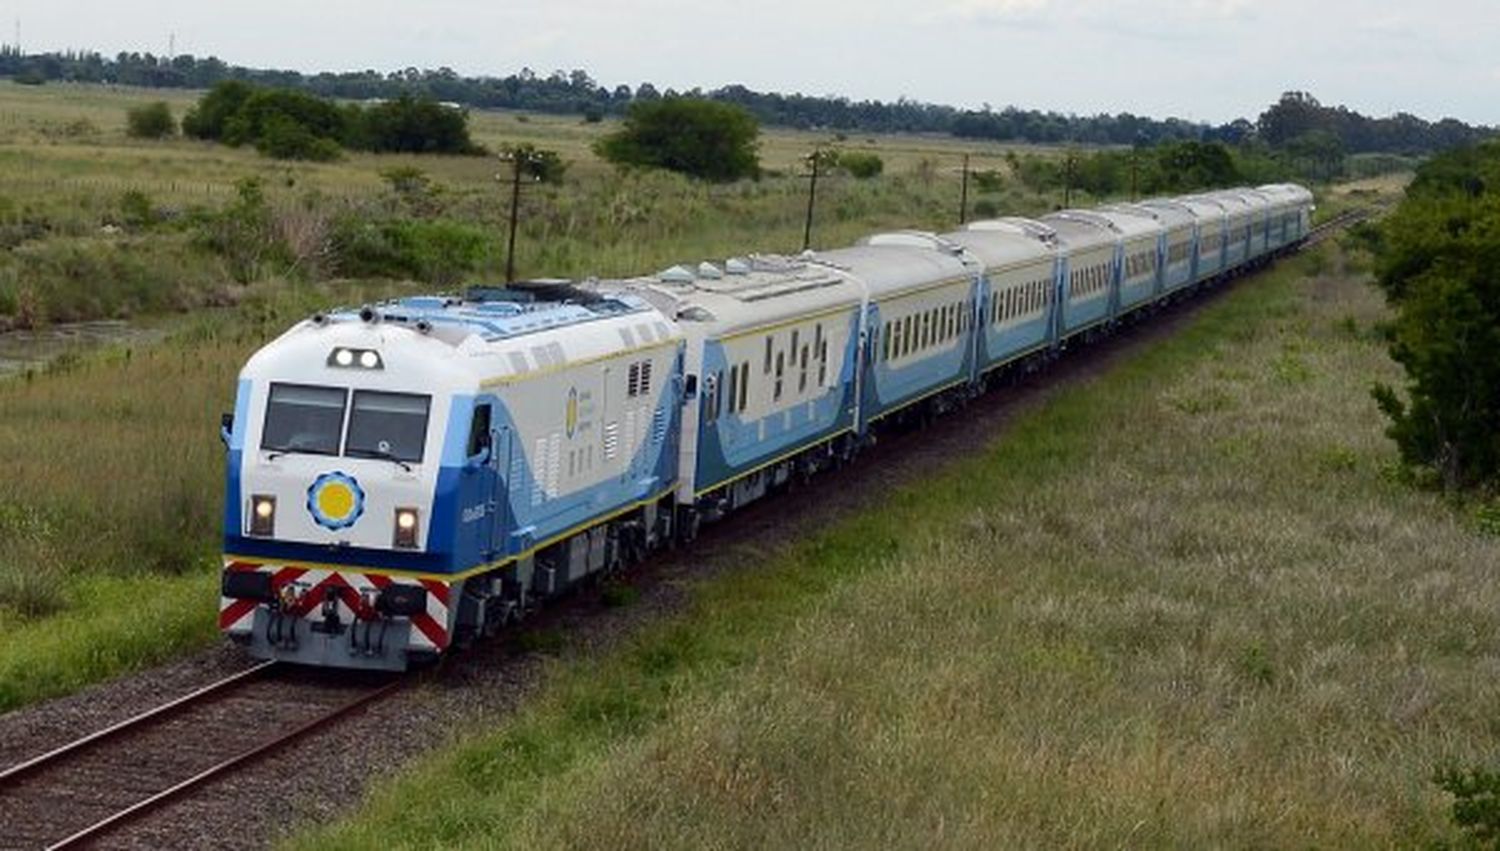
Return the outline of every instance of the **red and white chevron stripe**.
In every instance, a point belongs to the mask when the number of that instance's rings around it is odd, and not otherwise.
[[[339,616],[343,620],[372,620],[378,617],[374,605],[378,592],[398,581],[386,575],[285,565],[263,564],[226,560],[223,567],[226,572],[259,571],[273,573],[272,589],[283,601],[283,611],[292,616],[320,618],[325,601],[332,595],[336,596]],[[440,580],[400,580],[408,584],[414,581],[427,589],[427,612],[411,617],[410,645],[415,649],[440,651],[446,649],[450,639],[447,627],[449,615],[450,586]],[[244,634],[251,630],[258,601],[221,597],[219,627],[223,632]]]

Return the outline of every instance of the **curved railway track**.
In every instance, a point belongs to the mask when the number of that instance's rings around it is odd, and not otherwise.
[[[0,847],[67,849],[90,843],[118,827],[247,764],[269,756],[303,736],[330,725],[403,687],[405,678],[301,670],[274,662],[258,665],[0,772]]]
[[[0,771],[0,848],[70,848],[90,844],[123,825],[243,767],[270,756],[308,734],[327,727],[402,688],[410,679],[307,668],[271,662],[260,664],[18,764]],[[1373,214],[1369,209],[1347,210],[1312,228],[1302,248],[1311,247]]]

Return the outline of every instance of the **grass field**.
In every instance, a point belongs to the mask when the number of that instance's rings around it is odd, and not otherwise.
[[[497,237],[475,274],[495,278],[505,267],[499,245],[509,201],[496,177],[508,167],[494,158],[350,154],[338,163],[281,163],[244,150],[186,139],[144,142],[124,134],[125,111],[133,105],[166,98],[179,118],[198,94],[62,84],[31,88],[0,80],[0,180],[8,188],[0,203],[0,268],[0,329],[5,322],[64,321],[123,317],[232,302],[238,295],[224,261],[194,242],[193,214],[221,209],[235,199],[237,181],[250,176],[261,180],[279,221],[318,229],[340,216],[379,217],[400,204],[381,173],[400,166],[420,169],[433,183],[422,214],[475,226]],[[495,150],[524,141],[559,152],[570,166],[563,185],[527,187],[516,266],[522,275],[624,275],[751,251],[793,251],[801,249],[806,188],[801,159],[832,135],[780,130],[762,134],[763,180],[707,187],[665,173],[620,174],[591,153],[591,143],[617,123],[497,112],[475,112],[472,123],[475,140]],[[843,149],[872,151],[885,158],[886,174],[874,180],[832,177],[821,182],[816,244],[840,245],[882,227],[949,227],[957,220],[961,156],[970,153],[972,169],[1006,171],[1003,146],[943,138],[861,135],[838,142]],[[987,194],[972,186],[971,203],[987,202],[1011,213],[1035,213],[1061,202],[1008,184]],[[139,193],[160,221],[146,225],[133,220],[126,193]],[[98,286],[101,278],[115,282],[107,293]]]
[[[1005,434],[922,483],[890,493],[878,508],[695,588],[685,614],[653,625],[618,653],[555,661],[541,695],[496,729],[482,730],[380,787],[357,814],[334,826],[308,826],[292,848],[1128,847],[1371,847],[1444,845],[1457,839],[1432,773],[1445,765],[1493,764],[1500,755],[1497,698],[1500,539],[1484,536],[1439,499],[1398,485],[1368,385],[1395,372],[1370,329],[1386,315],[1380,299],[1337,247],[1329,246],[1243,285],[1175,335],[1024,416]]]

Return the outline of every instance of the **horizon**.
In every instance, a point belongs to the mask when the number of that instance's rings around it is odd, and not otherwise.
[[[308,9],[273,0],[254,9],[197,8],[180,0],[149,0],[122,21],[111,15],[80,15],[82,5],[24,0],[9,7],[20,31],[7,41],[27,54],[74,51],[209,56],[246,68],[292,70],[305,74],[450,68],[464,77],[506,77],[529,67],[540,76],[579,69],[604,87],[651,85],[683,91],[741,85],[756,91],[892,103],[905,99],[963,109],[1015,108],[1082,116],[1124,113],[1220,125],[1242,118],[1253,120],[1287,91],[1307,91],[1324,104],[1340,105],[1374,118],[1408,112],[1431,122],[1450,118],[1485,127],[1500,124],[1500,104],[1485,96],[1485,82],[1500,82],[1500,63],[1484,68],[1486,51],[1457,49],[1483,36],[1446,23],[1450,15],[1424,14],[1425,31],[1401,15],[1360,13],[1322,57],[1298,55],[1295,43],[1326,28],[1309,25],[1292,34],[1280,33],[1267,9],[1290,7],[1289,0],[1270,0],[1253,8],[1244,0],[1191,0],[1155,29],[1135,27],[1132,15],[1167,4],[1154,0],[1061,9],[1051,0],[946,0],[937,9],[892,21],[895,6],[880,3],[840,13],[837,6],[798,10],[812,20],[862,15],[861,26],[765,30],[775,14],[753,15],[728,4],[653,17],[649,11],[622,12],[594,0],[573,0],[534,10],[496,10],[460,0],[441,0],[420,11],[382,2],[386,14],[343,0]],[[1088,63],[1042,60],[1047,73],[1018,74],[1032,54],[1052,51],[1060,41],[1065,52],[1076,49],[1092,57]],[[1354,0],[1333,0],[1330,12],[1297,10],[1311,24],[1343,24],[1336,13]],[[736,28],[745,47],[727,51],[701,33]],[[992,52],[963,48],[1006,44],[992,83],[979,79]],[[922,66],[885,61],[885,54],[908,45],[921,53]],[[1264,72],[1264,60],[1279,55],[1290,70],[1280,81]],[[1205,61],[1215,55],[1242,55],[1255,54],[1254,65]],[[359,28],[363,37],[327,39],[323,29]],[[480,22],[459,28],[441,12],[454,11]],[[1474,0],[1439,0],[1439,6],[1483,8]],[[1160,55],[1165,48],[1173,58],[1143,63],[1138,55]],[[647,21],[638,42],[619,38]],[[526,29],[501,25],[532,14]],[[1434,84],[1467,79],[1471,85]]]

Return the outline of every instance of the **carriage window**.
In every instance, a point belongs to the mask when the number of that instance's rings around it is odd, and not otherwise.
[[[775,375],[773,401],[779,401],[782,395],[783,387],[784,369],[785,357],[783,352],[777,352],[775,359]]]
[[[420,463],[423,457],[430,401],[430,396],[424,395],[370,391],[354,391],[344,455],[351,457],[388,458],[402,462]]]
[[[261,444],[262,450],[329,455],[338,455],[340,434],[343,424],[347,392],[341,388],[272,383],[270,391]]]
[[[743,412],[747,407],[748,390],[749,380],[749,365],[748,361],[740,365],[740,376],[738,402],[738,411]]]
[[[475,406],[471,422],[471,429],[468,441],[467,456],[472,457],[477,455],[490,445],[491,437],[491,406],[487,404]]]

